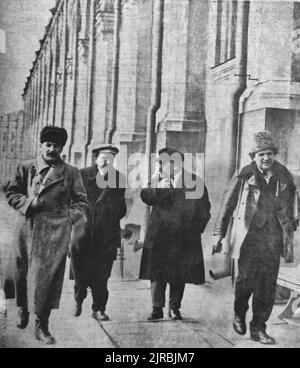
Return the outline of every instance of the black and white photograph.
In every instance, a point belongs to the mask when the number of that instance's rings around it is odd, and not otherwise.
[[[300,348],[300,0],[0,0],[0,349],[36,349],[51,348],[101,349],[99,360],[104,366],[189,365],[200,361],[199,349]]]

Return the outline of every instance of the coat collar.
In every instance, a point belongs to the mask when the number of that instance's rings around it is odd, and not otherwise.
[[[273,174],[277,177],[277,181],[278,189],[280,192],[284,190],[288,185],[295,187],[291,173],[281,164],[277,161],[275,161],[273,167]],[[242,169],[238,175],[238,177],[243,178],[250,185],[257,187],[259,187],[258,181],[257,178],[257,170],[255,162],[252,162],[252,163],[248,165],[243,168]]]
[[[88,180],[91,181],[96,181],[96,178],[99,172],[97,166],[98,165],[94,165],[90,167],[88,173]],[[114,169],[113,169],[115,172],[117,176],[117,180],[118,178],[118,171]]]
[[[55,163],[53,165],[49,165],[44,159],[41,154],[40,156],[37,156],[35,163],[35,167],[38,174],[39,174],[44,170],[50,168],[48,167],[53,167],[57,175],[61,175],[63,172],[65,167],[64,162],[60,159]]]
[[[50,167],[51,168],[45,177],[45,182],[39,194],[40,194],[46,189],[56,183],[59,182],[64,179],[64,175],[65,166],[64,162],[60,159],[54,164],[50,166],[47,163],[43,158],[42,156],[38,156],[35,163],[35,168],[38,174],[39,174],[45,169]]]
[[[88,174],[88,180],[91,181],[96,180],[96,178],[98,171],[97,165],[92,165],[94,166],[91,166],[89,171]]]

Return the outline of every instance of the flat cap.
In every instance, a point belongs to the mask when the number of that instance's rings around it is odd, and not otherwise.
[[[41,130],[40,135],[40,143],[49,142],[53,142],[59,144],[63,146],[65,145],[68,138],[68,136],[67,132],[64,128],[55,126],[46,126]]]
[[[115,146],[111,144],[109,144],[105,143],[107,144],[102,144],[98,146],[97,146],[91,151],[95,154],[99,154],[101,152],[105,151],[113,154],[116,155],[119,153],[119,149]]]

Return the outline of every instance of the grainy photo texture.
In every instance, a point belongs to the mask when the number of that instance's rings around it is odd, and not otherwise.
[[[300,160],[300,1],[285,0],[0,0],[0,348],[113,348],[103,351],[102,363],[126,365],[196,363],[199,348],[300,348],[300,243],[299,220]]]

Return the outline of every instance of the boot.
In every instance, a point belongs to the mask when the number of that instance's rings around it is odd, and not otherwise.
[[[148,318],[148,321],[157,321],[155,320],[163,319],[164,315],[163,317],[163,308],[155,307],[154,306],[152,312]]]
[[[169,313],[169,318],[171,318],[173,320],[181,320],[183,319],[179,309],[174,308],[170,308]]]
[[[92,318],[93,318],[99,322],[104,321],[109,321],[109,316],[103,311],[93,311],[92,314]]]
[[[233,327],[237,334],[241,335],[245,335],[247,331],[246,323],[245,320],[245,316],[241,317],[236,314],[235,314],[233,322]]]
[[[17,327],[21,329],[25,329],[27,326],[29,322],[29,313],[27,307],[20,307],[18,311]]]
[[[55,340],[53,336],[50,333],[48,327],[48,320],[42,319],[38,315],[35,324],[35,337],[38,341],[42,341],[43,343],[47,345],[51,345],[55,344]]]
[[[276,344],[276,340],[272,337],[268,335],[265,331],[251,331],[250,334],[251,340],[258,342],[264,345],[272,345]]]

